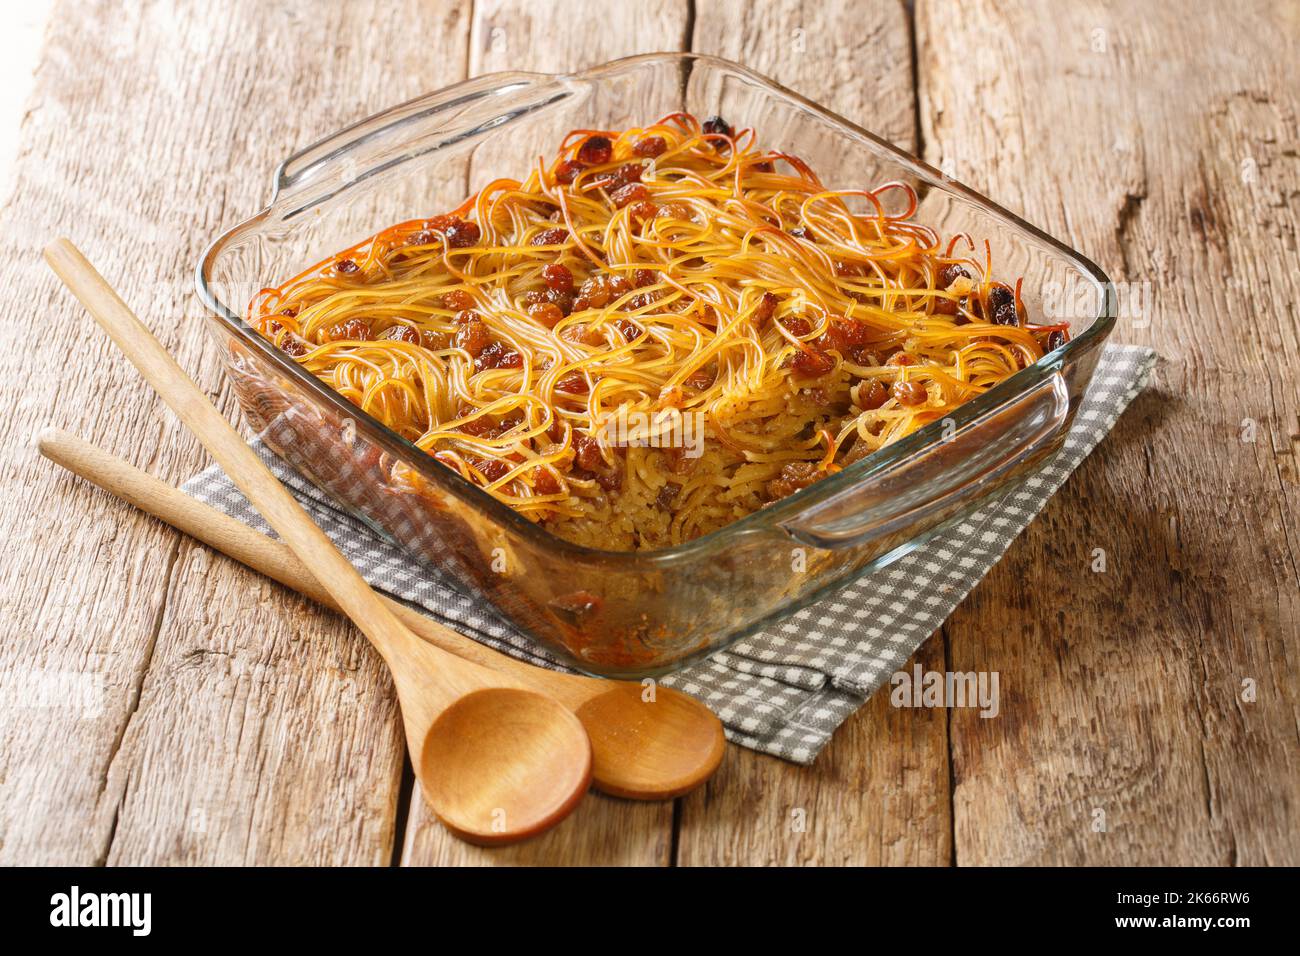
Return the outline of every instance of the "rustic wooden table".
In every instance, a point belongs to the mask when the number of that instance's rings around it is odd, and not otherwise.
[[[1300,624],[1300,337],[1298,331],[1300,5],[917,0],[914,9],[897,2],[690,0],[528,2],[508,0],[87,4],[58,0],[46,35],[3,222],[3,429],[0,863],[409,864],[518,862],[668,864],[865,863],[1275,864],[1300,862],[1297,676]],[[266,201],[271,167],[290,151],[373,111],[476,74],[506,69],[567,70],[638,52],[684,48],[732,57],[892,139],[1094,257],[1142,309],[1120,322],[1116,340],[1152,344],[1162,353],[1157,381],[918,656],[926,668],[1001,672],[1001,716],[893,708],[878,694],[807,770],[732,747],[714,782],[674,804],[636,804],[594,796],[549,836],[519,847],[483,851],[448,838],[412,793],[391,688],[376,658],[346,623],[58,471],[30,450],[29,435],[49,423],[80,433],[176,484],[206,464],[205,456],[40,264],[39,247],[61,233],[77,240],[233,418],[236,414],[189,282],[207,240]]]

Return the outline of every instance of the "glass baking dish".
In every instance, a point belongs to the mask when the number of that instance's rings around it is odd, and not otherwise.
[[[198,266],[197,279],[233,389],[249,422],[275,452],[352,513],[492,607],[526,634],[584,672],[621,678],[663,674],[728,644],[857,576],[884,566],[984,501],[1059,448],[1115,318],[1115,289],[1096,265],[1001,208],[849,121],[734,63],[695,54],[666,53],[623,58],[574,75],[503,73],[473,79],[373,116],[290,157],[277,169],[270,206],[213,241]],[[645,123],[678,109],[755,128],[765,146],[793,152],[808,161],[830,187],[863,187],[901,180],[921,196],[916,218],[946,236],[966,232],[979,248],[991,242],[994,276],[1024,280],[1021,294],[1032,320],[1048,312],[1071,325],[1071,340],[956,412],[831,476],[709,535],[657,552],[620,552],[583,548],[556,537],[453,472],[327,388],[254,332],[242,318],[253,294],[393,223],[445,211],[497,175],[520,174],[537,155],[549,155],[570,128],[616,128]],[[1059,315],[1064,300],[1077,306]]]

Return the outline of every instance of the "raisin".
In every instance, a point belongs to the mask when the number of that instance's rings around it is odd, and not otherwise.
[[[628,343],[635,341],[642,333],[642,328],[634,322],[628,319],[617,319],[615,325]]]
[[[684,203],[680,202],[668,202],[660,206],[655,218],[664,219],[672,219],[680,221],[692,221],[692,217],[690,207]]]
[[[709,388],[715,381],[717,377],[717,363],[710,363],[695,371],[685,379],[683,384],[697,390],[703,390]]]
[[[280,310],[279,314],[292,319],[298,315],[298,309],[295,307],[287,307]]]
[[[804,461],[792,461],[784,465],[778,477],[768,482],[765,488],[769,500],[779,500],[819,480],[822,475],[817,463]]]
[[[499,480],[509,472],[510,466],[505,462],[498,459],[487,459],[475,458],[470,461],[489,483]]]
[[[542,269],[542,277],[548,289],[563,292],[571,292],[575,284],[571,271],[565,266],[558,264],[549,264]]]
[[[573,394],[583,394],[590,391],[586,378],[582,373],[576,371],[568,374],[561,378],[557,383],[555,387],[557,391]]]
[[[421,338],[416,329],[406,325],[399,324],[390,327],[378,336],[381,339],[399,341],[417,345],[420,344]]]
[[[926,388],[918,382],[900,381],[893,384],[891,391],[892,396],[900,405],[909,406],[916,406],[924,404],[928,399],[928,394]]]
[[[658,208],[656,203],[648,201],[638,201],[631,204],[629,211],[629,216],[633,222],[641,222],[655,218]]]
[[[422,330],[419,332],[420,338],[420,344],[425,348],[432,350],[440,350],[448,347],[448,341],[447,337],[439,333],[429,330]]]
[[[604,459],[600,452],[598,440],[588,436],[577,436],[574,441],[576,463],[582,468],[589,471],[594,471],[604,467]]]
[[[534,482],[534,490],[541,495],[552,495],[560,493],[561,487],[558,479],[549,469],[542,467],[537,470]]]
[[[468,292],[458,289],[452,289],[442,294],[439,298],[439,303],[442,308],[458,312],[471,309],[475,305],[475,300]]]
[[[959,278],[970,278],[970,273],[963,267],[956,263],[951,263],[944,266],[940,271],[938,275],[938,284],[939,288],[946,290]]]
[[[798,338],[802,338],[810,333],[812,329],[811,325],[804,319],[796,316],[788,316],[780,320],[780,324],[792,335]]]
[[[578,161],[588,166],[605,164],[609,162],[612,156],[612,144],[609,138],[601,135],[593,135],[585,140],[579,149],[577,155]]]
[[[888,398],[887,390],[879,380],[874,380],[859,389],[857,404],[865,410],[874,410],[882,406]]]
[[[1046,350],[1051,351],[1061,347],[1068,341],[1067,336],[1064,330],[1054,330],[1048,335],[1046,343]]]
[[[888,358],[886,364],[894,366],[912,366],[918,364],[916,358],[910,354],[902,351],[899,351],[892,355]]]
[[[637,268],[632,275],[632,283],[635,287],[641,288],[658,283],[658,273],[654,270],[643,268]]]
[[[835,348],[843,354],[848,354],[849,349],[864,346],[869,342],[871,335],[871,328],[864,323],[841,316],[832,316],[826,331],[817,343],[824,348]]]
[[[548,289],[543,295],[542,301],[556,305],[561,311],[566,316],[572,312],[575,296],[572,291],[560,291]]]
[[[839,461],[841,467],[846,467],[859,461],[865,457],[871,452],[871,447],[860,437],[856,437],[852,445]]]
[[[493,341],[482,349],[476,360],[476,369],[483,370],[502,368],[509,369],[517,369],[522,367],[523,361],[521,354],[502,341]]]
[[[611,199],[618,208],[622,208],[630,203],[648,200],[651,194],[649,189],[641,183],[630,183],[616,189],[611,195]]]
[[[575,305],[575,309],[579,308],[579,303],[585,301],[585,307],[594,308],[603,308],[612,300],[622,296],[631,290],[631,283],[622,276],[595,275],[585,280],[579,290],[579,298]]]
[[[337,324],[329,328],[325,334],[328,341],[369,341],[372,336],[371,328],[368,322],[362,319],[351,319],[345,322]]]
[[[488,416],[481,415],[471,418],[479,413],[476,407],[463,403],[458,409],[456,415],[457,419],[470,419],[461,425],[459,429],[462,433],[477,437],[485,435],[493,429],[494,424]]]
[[[752,316],[753,323],[760,328],[770,321],[779,303],[778,297],[773,292],[765,292],[762,297]]]
[[[1007,302],[998,306],[994,313],[993,322],[998,325],[1015,326],[1019,325],[1019,316],[1014,302]]]
[[[995,316],[1002,306],[1008,304],[1014,304],[1014,294],[1010,288],[1000,283],[993,283],[989,289],[986,297],[989,313]]]
[[[835,360],[825,352],[818,349],[800,350],[793,358],[790,364],[794,371],[802,376],[817,377],[827,374],[835,367]]]
[[[681,491],[681,485],[667,481],[659,490],[656,496],[656,506],[663,510],[668,510]]]
[[[473,310],[460,313],[457,317],[457,322],[460,326],[455,335],[455,345],[469,353],[476,360],[488,345],[490,340],[488,329],[486,325]]]
[[[599,180],[599,185],[607,190],[613,190],[625,185],[640,182],[644,171],[644,165],[637,163],[628,163],[617,167]]]
[[[500,420],[492,432],[492,437],[498,437],[507,433],[523,423],[526,419],[525,413],[517,410],[506,415]],[[517,462],[524,460],[516,454],[513,456]]]
[[[586,302],[586,307],[595,308],[601,308],[608,304],[609,294],[600,276],[592,276],[581,284],[578,293],[579,297],[578,302]],[[576,302],[575,308],[579,307]]]
[[[481,236],[480,227],[475,223],[468,221],[461,221],[450,226],[445,233],[449,245],[455,248],[462,248],[474,245],[478,242]]]
[[[432,231],[443,235],[448,245],[452,247],[461,248],[473,245],[479,241],[481,234],[480,228],[477,224],[452,215],[442,215],[434,217],[428,221],[427,228]]]
[[[707,134],[721,134],[729,137],[733,135],[733,129],[723,117],[715,115],[705,120],[702,125],[703,132]]]
[[[651,158],[657,157],[666,151],[667,147],[666,141],[662,137],[656,136],[650,136],[637,140],[632,149],[634,155]]]
[[[530,242],[530,246],[548,246],[559,245],[565,243],[569,240],[569,233],[567,229],[557,228],[551,228],[542,231],[535,235]]]
[[[351,259],[342,259],[336,263],[335,268],[337,273],[341,275],[351,275],[355,274],[359,271],[359,267],[356,262]]]
[[[545,302],[528,307],[528,315],[536,321],[548,328],[552,328],[564,318],[564,314],[556,304]]]
[[[306,354],[310,350],[307,344],[303,342],[300,338],[291,334],[286,334],[278,347],[287,354],[293,357],[298,357]]]
[[[571,160],[565,160],[558,164],[556,168],[555,175],[556,181],[561,184],[567,185],[571,184],[584,167],[581,163]]]

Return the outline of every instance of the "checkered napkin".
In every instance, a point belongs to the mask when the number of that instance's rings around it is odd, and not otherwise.
[[[1090,387],[1061,451],[1005,494],[888,567],[846,585],[827,598],[661,681],[705,701],[723,721],[731,741],[799,763],[810,763],[838,727],[895,673],[970,591],[1106,433],[1146,383],[1157,356],[1142,346],[1106,346]],[[339,508],[257,442],[260,455],[372,585],[480,641],[529,662],[558,669],[564,666],[435,570],[417,562]],[[186,492],[261,531],[270,528],[216,465],[185,483]]]

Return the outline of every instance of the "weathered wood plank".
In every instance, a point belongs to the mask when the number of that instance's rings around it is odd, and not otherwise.
[[[476,847],[450,837],[430,816],[416,786],[411,805],[411,820],[402,854],[403,866],[442,866],[665,866],[670,863],[672,838],[672,802],[645,803],[616,799],[594,792],[588,794],[569,818],[541,837],[516,845],[493,848]]]
[[[917,1],[919,109],[927,158],[1076,245],[1121,278],[1155,283],[1147,324],[1123,323],[1117,339],[1155,342],[1165,357],[1161,388],[1141,401],[955,616],[918,656],[925,668],[1000,671],[1001,718],[894,709],[880,696],[844,728],[814,768],[802,770],[735,748],[710,786],[682,802],[678,863],[846,862],[1296,863],[1296,660],[1300,610],[1296,296],[1297,74],[1284,46],[1300,19],[1295,4],[1232,15],[1211,9]],[[401,34],[371,29],[382,17],[366,3],[271,9],[248,1],[229,11],[164,5],[56,9],[6,207],[0,273],[11,290],[0,331],[0,384],[11,412],[0,425],[0,617],[12,637],[0,649],[0,862],[386,862],[391,854],[402,752],[388,679],[350,627],[60,475],[25,449],[25,436],[49,421],[82,432],[176,482],[205,459],[47,275],[32,251],[61,231],[82,243],[209,391],[222,386],[189,289],[190,267],[210,235],[265,200],[271,167],[286,153],[351,120],[468,74],[499,69],[577,69],[618,55],[680,46],[690,21],[685,1],[643,5],[476,3],[471,27],[467,3],[407,4]],[[749,64],[905,146],[913,142],[910,47],[902,5],[697,2],[690,44]],[[417,794],[401,850],[405,863],[668,863],[672,807],[591,798],[550,836],[515,849],[483,851],[452,841],[425,816]],[[951,817],[946,749],[950,722],[955,792]],[[1096,547],[1106,550],[1107,572],[1091,572]],[[145,255],[124,257],[124,236]]]
[[[533,3],[526,0],[483,0],[474,4],[470,54],[470,74],[476,76],[498,71],[521,70],[547,73],[579,71],[621,57],[656,51],[684,50],[689,13],[689,0],[647,0],[633,4],[613,4],[599,0]]]
[[[876,695],[842,727],[812,767],[800,767],[733,746],[715,777],[702,790],[684,797],[678,839],[678,864],[720,866],[794,865],[945,865],[951,857],[950,795],[947,780],[946,714],[943,710],[893,708],[886,692]],[[906,667],[919,663],[927,670],[943,670],[943,645],[938,635],[926,642]]]
[[[703,791],[683,799],[678,862],[683,865],[947,863],[951,853],[945,714],[934,711],[892,709],[886,695],[879,695],[843,727],[812,768],[802,768],[734,747],[716,778]],[[731,0],[697,4],[693,49],[739,61],[910,150],[916,144],[909,27],[903,5],[887,0],[872,4],[789,2],[756,5]],[[943,669],[943,646],[937,636],[922,647],[916,659],[928,669]]]
[[[389,678],[349,625],[62,476],[23,447],[28,434],[50,422],[83,434],[176,482],[205,464],[204,455],[47,273],[35,250],[59,233],[76,239],[209,392],[221,390],[218,364],[190,287],[193,264],[212,235],[265,202],[274,165],[285,155],[355,118],[464,74],[468,4],[403,4],[401,32],[372,29],[395,18],[392,5],[317,3],[274,7],[248,0],[233,6],[62,4],[55,10],[24,129],[0,261],[5,287],[26,292],[7,300],[1,380],[5,406],[0,523],[4,544],[0,589],[7,640],[0,652],[6,677],[29,684],[88,671],[101,681],[102,714],[92,719],[21,693],[0,699],[0,860],[29,863],[386,863],[391,857],[402,750]]]
[[[698,0],[691,49],[733,60],[773,79],[907,150],[915,146],[915,103],[911,63],[911,35],[906,11],[901,0],[871,0],[865,4],[848,0],[777,0],[759,5],[739,0]]]
[[[1163,355],[1160,386],[1141,400],[949,622],[953,668],[1001,671],[1001,716],[990,721],[956,711],[951,720],[957,863],[1280,864],[1300,861],[1296,665],[1300,627],[1296,468],[1300,362],[1295,304],[1300,293],[1295,265],[1300,166],[1296,153],[1300,74],[1289,51],[1300,15],[1297,5],[1242,5],[956,2],[924,1],[917,10],[921,103],[927,157],[1095,258],[1118,280],[1151,284],[1122,289],[1121,307],[1153,290],[1142,317],[1121,319],[1116,340],[1152,343]],[[1106,570],[1095,574],[1096,548],[1105,551]],[[1253,683],[1255,699],[1243,699],[1243,682]]]
[[[649,49],[680,49],[688,20],[686,0],[660,0],[632,5],[616,5],[590,0],[560,4],[524,2],[520,0],[478,0],[474,5],[469,55],[471,75],[510,70],[546,72],[574,71]],[[672,803],[636,803],[590,794],[570,819],[540,839],[519,846],[490,849],[469,846],[447,835],[418,797],[413,799],[402,861],[404,865],[490,865],[513,864],[566,865],[667,865],[670,855],[673,814]],[[521,160],[527,162],[531,154],[522,153]]]

